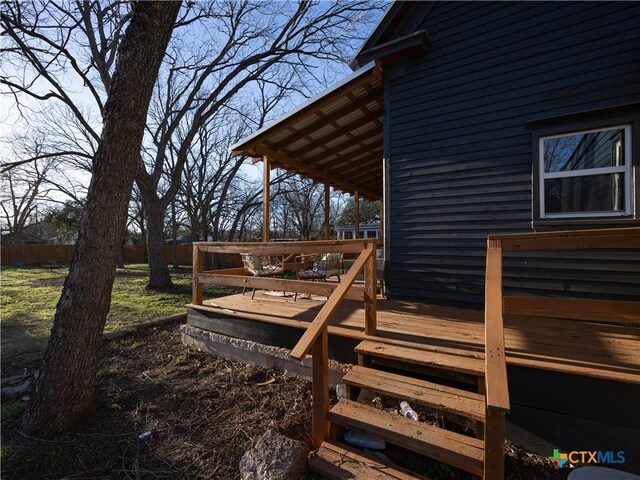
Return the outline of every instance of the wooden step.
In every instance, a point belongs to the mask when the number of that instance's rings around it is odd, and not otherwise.
[[[417,403],[442,412],[463,416],[475,420],[483,422],[485,417],[485,399],[483,395],[422,380],[355,365],[343,378],[344,383],[357,387],[367,389],[413,403]]]
[[[351,427],[361,429],[386,440],[391,443],[477,475],[482,476],[483,472],[484,442],[475,438],[459,434],[420,422],[413,421],[397,415],[346,399],[342,399],[331,410],[328,415],[328,420],[344,427]]]
[[[359,479],[366,480],[372,479],[395,480],[429,480],[425,477],[418,475],[394,464],[390,461],[363,452],[333,440],[326,440],[321,447],[309,460],[310,469],[334,480],[355,480]]]
[[[464,351],[460,350],[460,355],[456,355],[449,353],[445,353],[436,349],[425,350],[414,348],[409,348],[401,346],[391,345],[385,343],[367,340],[360,343],[355,349],[357,353],[370,356],[375,357],[447,370],[478,376],[484,376],[484,359],[476,356],[466,356]]]

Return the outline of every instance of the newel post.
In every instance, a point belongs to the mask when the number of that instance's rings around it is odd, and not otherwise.
[[[506,382],[506,364],[504,348],[503,315],[503,269],[502,246],[501,241],[489,238],[487,245],[487,255],[485,285],[485,373],[486,412],[484,438],[485,444],[484,480],[504,480],[505,414],[505,409],[496,407],[495,397],[505,394],[508,390]],[[501,351],[496,350],[497,345],[501,346]]]
[[[365,249],[369,251],[369,255],[364,267],[364,275],[365,285],[364,289],[365,303],[365,335],[377,335],[377,265],[376,252],[377,242],[366,242]]]
[[[195,305],[202,305],[203,301],[203,284],[199,283],[198,275],[203,272],[203,265],[202,258],[200,250],[199,245],[194,243],[193,246],[192,273],[192,303]]]

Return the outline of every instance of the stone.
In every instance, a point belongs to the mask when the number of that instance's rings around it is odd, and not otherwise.
[[[298,480],[305,474],[307,466],[307,459],[310,449],[305,443],[285,437],[274,430],[267,430],[257,442],[254,448],[244,454],[240,462],[240,473],[243,480]]]

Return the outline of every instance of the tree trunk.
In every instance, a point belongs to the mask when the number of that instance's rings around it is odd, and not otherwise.
[[[122,269],[126,268],[125,267],[124,255],[122,249],[122,245],[120,245],[120,246],[117,253],[117,268]]]
[[[180,2],[137,2],[132,5],[133,15],[118,51],[116,67],[105,108],[102,137],[94,159],[94,173],[88,190],[87,201],[69,271],[55,314],[53,327],[34,394],[27,406],[23,419],[23,429],[27,434],[40,436],[67,430],[84,419],[91,411],[94,399],[96,371],[102,348],[102,333],[109,309],[118,253],[122,243],[132,186],[137,170],[148,107],[154,85],[180,6]]]
[[[147,236],[145,224],[145,219],[144,206],[142,206],[140,210],[140,220],[141,236],[141,240],[143,247],[143,262],[148,264]]]
[[[143,193],[143,200],[146,204],[147,222],[147,231],[149,267],[150,271],[149,276],[148,289],[161,290],[173,287],[168,265],[165,254],[164,231],[164,217],[165,209],[156,201],[151,200],[147,195]]]
[[[172,203],[172,211],[171,209],[172,215],[172,261],[174,270],[179,268],[178,250],[177,231],[177,227],[176,210],[175,199]]]

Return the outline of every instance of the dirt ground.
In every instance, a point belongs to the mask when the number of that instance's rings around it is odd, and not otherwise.
[[[20,418],[2,421],[2,479],[165,479],[182,478],[205,479],[239,479],[238,466],[241,457],[267,429],[274,428],[285,435],[310,443],[311,393],[310,383],[277,371],[262,369],[215,357],[181,345],[178,324],[164,327],[154,327],[104,344],[104,356],[99,371],[95,413],[84,425],[66,434],[47,439],[27,438],[18,431]],[[566,480],[567,470],[558,470],[545,459],[510,445],[507,460],[507,480]],[[471,478],[455,470],[411,453],[389,447],[386,454],[394,460],[416,468],[434,480]],[[152,432],[145,439],[138,438],[144,432]],[[380,403],[381,408],[397,408],[386,404]]]

